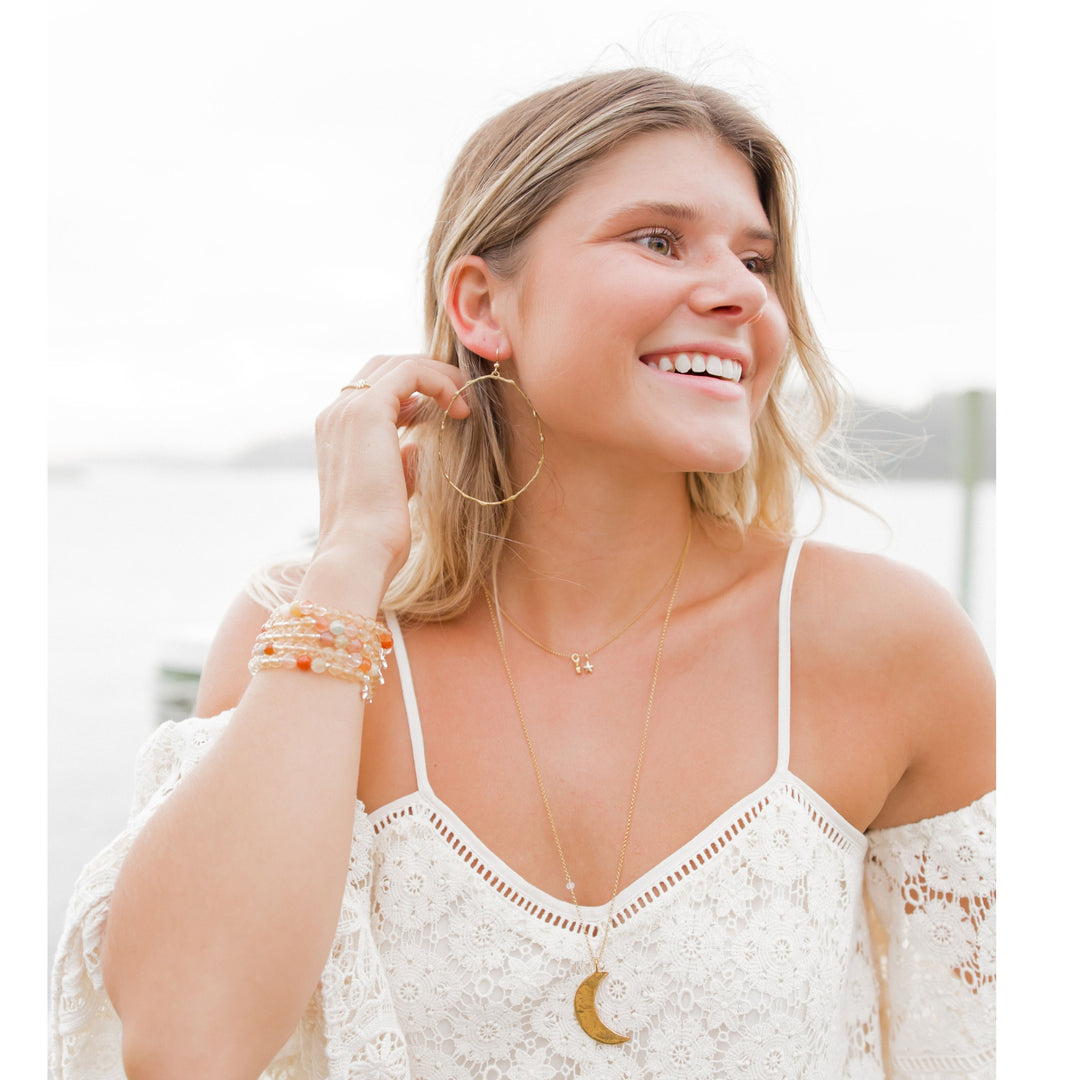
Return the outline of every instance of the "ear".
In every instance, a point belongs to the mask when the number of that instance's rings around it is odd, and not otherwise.
[[[466,347],[476,354],[493,361],[499,353],[505,360],[510,354],[510,345],[496,312],[496,298],[502,284],[480,256],[462,256],[454,263],[449,274],[445,299],[445,309],[457,336]]]

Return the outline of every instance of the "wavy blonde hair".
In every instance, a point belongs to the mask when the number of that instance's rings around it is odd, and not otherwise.
[[[810,322],[795,268],[794,172],[786,150],[766,125],[728,93],[653,69],[635,68],[583,77],[527,97],[486,122],[466,143],[451,170],[428,245],[425,290],[425,324],[430,355],[458,366],[469,380],[490,371],[487,363],[457,340],[444,303],[450,270],[461,256],[480,255],[497,276],[512,277],[523,261],[522,242],[598,160],[637,134],[683,129],[716,137],[738,152],[752,169],[764,211],[777,237],[774,286],[787,319],[790,340],[773,388],[752,430],[752,450],[746,465],[731,474],[688,473],[685,481],[693,512],[738,528],[759,527],[787,536],[793,531],[796,487],[803,477],[819,491],[838,492],[825,437],[838,410],[839,386]],[[443,413],[429,399],[406,438],[418,447],[415,495],[412,501],[413,543],[408,560],[386,593],[385,606],[413,620],[431,621],[451,618],[465,610],[490,571],[509,524],[513,504],[483,506],[460,497],[444,480],[435,450]],[[446,426],[441,450],[449,473],[478,498],[494,502],[514,491],[508,467],[512,434],[492,381],[474,386],[469,420]],[[800,368],[808,388],[794,408],[781,392],[794,367]]]
[[[434,357],[457,365],[470,379],[490,371],[489,365],[457,340],[443,300],[451,268],[461,256],[479,255],[498,276],[510,277],[521,267],[522,242],[598,160],[635,135],[679,128],[716,137],[737,151],[753,170],[764,211],[777,238],[774,285],[788,322],[790,343],[773,388],[755,424],[748,464],[731,474],[689,473],[685,482],[694,512],[744,530],[755,525],[786,536],[793,530],[796,487],[803,476],[820,492],[837,490],[823,440],[838,410],[839,388],[812,326],[796,273],[793,168],[784,147],[764,123],[727,93],[656,70],[637,68],[583,77],[526,98],[486,122],[464,146],[450,173],[427,249],[425,319],[429,351]],[[386,607],[423,621],[450,618],[466,609],[490,569],[508,527],[512,504],[485,507],[461,498],[443,479],[434,449],[443,413],[428,401],[422,419],[407,436],[420,448],[413,510],[414,542],[408,561],[386,595]],[[492,502],[514,491],[507,465],[512,435],[492,382],[477,383],[468,422],[446,426],[442,452],[449,472],[475,496]],[[797,410],[785,404],[781,389],[794,363],[801,369],[809,390]]]

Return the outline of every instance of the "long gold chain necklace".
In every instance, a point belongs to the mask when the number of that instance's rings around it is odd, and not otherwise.
[[[499,612],[502,619],[510,624],[515,630],[532,643],[551,655],[569,660],[573,663],[576,674],[593,674],[594,668],[591,658],[623,635],[652,609],[672,580],[679,567],[678,563],[675,568],[656,593],[640,611],[624,626],[601,644],[588,650],[558,650],[542,642],[533,636],[500,607]]]
[[[616,1033],[602,1023],[596,1011],[595,996],[600,983],[609,974],[600,967],[612,924],[612,917],[624,867],[658,678],[666,637],[692,535],[692,522],[674,575],[675,581],[663,622],[651,679],[646,714],[637,759],[626,823],[620,851],[612,895],[610,900],[599,950],[594,952],[590,935],[586,931],[586,942],[594,969],[578,986],[574,998],[575,1015],[584,1032],[599,1043],[618,1044],[629,1041],[630,1036]],[[490,592],[484,586],[484,593],[505,670],[563,872],[567,889],[570,893],[581,925],[585,926],[573,881],[570,874],[520,700],[509,664],[502,632]]]

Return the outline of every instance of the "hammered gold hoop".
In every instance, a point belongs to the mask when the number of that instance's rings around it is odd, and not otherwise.
[[[443,477],[456,492],[466,499],[484,506],[495,506],[514,501],[529,488],[541,471],[545,459],[544,436],[539,417],[530,399],[523,389],[512,379],[502,376],[499,371],[499,362],[496,358],[492,372],[475,378],[467,382],[453,395],[444,412],[444,416],[440,426],[437,447],[437,455]],[[498,500],[483,500],[467,493],[452,480],[448,473],[442,451],[443,437],[450,410],[457,399],[467,389],[477,383],[489,380],[494,380],[511,386],[523,397],[536,421],[540,446],[540,457],[533,475],[522,487],[505,498]]]

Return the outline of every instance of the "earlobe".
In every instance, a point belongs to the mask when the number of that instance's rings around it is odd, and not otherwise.
[[[491,360],[499,349],[505,356],[509,351],[509,346],[496,312],[495,299],[498,281],[480,256],[464,256],[453,264],[448,276],[444,300],[446,312],[457,336],[468,349]]]

